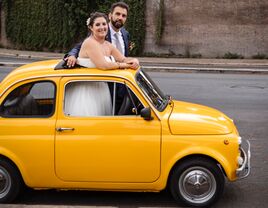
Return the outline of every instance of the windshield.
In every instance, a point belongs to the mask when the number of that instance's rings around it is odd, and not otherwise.
[[[164,95],[161,91],[152,80],[149,76],[148,74],[141,70],[137,73],[136,78],[136,80],[138,85],[150,101],[159,111],[163,111],[167,105],[168,103],[168,96],[164,96]]]

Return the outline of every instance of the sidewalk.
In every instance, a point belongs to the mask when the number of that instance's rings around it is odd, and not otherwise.
[[[263,73],[268,73],[268,59],[207,59],[203,58],[199,59],[187,58],[170,58],[148,57],[138,57],[142,66],[148,70],[169,71],[175,71],[179,70],[188,71],[198,71],[233,72]],[[20,58],[24,60],[26,59],[33,60],[59,59],[62,59],[64,55],[63,53],[41,52],[13,50],[0,48],[0,57]],[[24,62],[6,62],[0,61],[0,66],[9,66],[16,67],[26,63]]]

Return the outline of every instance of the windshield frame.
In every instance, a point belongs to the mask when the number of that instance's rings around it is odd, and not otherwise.
[[[151,78],[141,67],[140,70],[136,73],[135,78],[136,83],[143,93],[154,107],[159,111],[161,112],[164,111],[167,106],[169,102],[169,97],[168,95],[164,95],[163,93],[154,82]],[[142,78],[142,80],[139,79]]]

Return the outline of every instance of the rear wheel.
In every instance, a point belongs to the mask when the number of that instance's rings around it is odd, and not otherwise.
[[[224,177],[222,172],[215,162],[211,160],[204,158],[195,158],[189,159],[185,161],[174,169],[171,175],[169,187],[174,198],[178,201],[182,201],[186,204],[192,206],[200,207],[209,206],[216,202],[219,199],[223,192],[224,186]]]
[[[21,177],[16,167],[15,167],[10,163],[6,160],[2,159],[0,159],[0,203],[7,203],[13,201],[18,195],[19,194],[22,187],[22,182]]]

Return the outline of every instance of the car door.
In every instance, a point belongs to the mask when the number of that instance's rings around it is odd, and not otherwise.
[[[160,163],[161,125],[159,119],[153,114],[154,119],[149,121],[144,120],[140,115],[83,115],[68,115],[66,102],[68,99],[66,91],[72,83],[91,82],[109,84],[116,82],[124,82],[118,78],[117,80],[94,78],[86,78],[82,77],[74,78],[66,78],[61,79],[60,88],[61,92],[59,111],[56,126],[57,129],[55,143],[55,163],[56,173],[59,178],[65,181],[120,182],[153,182],[160,176]],[[144,100],[133,86],[129,84],[128,86],[132,93],[137,95],[145,107],[148,107]],[[96,97],[102,97],[101,93],[97,93]],[[77,107],[85,105],[81,102]],[[91,107],[91,102],[87,104]],[[110,94],[111,98],[114,97]]]

